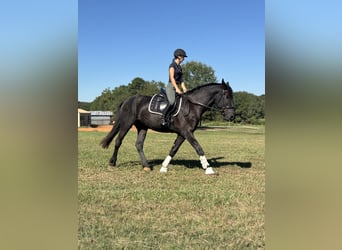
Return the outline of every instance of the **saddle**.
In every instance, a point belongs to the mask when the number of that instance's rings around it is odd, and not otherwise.
[[[161,89],[160,93],[153,95],[151,99],[148,107],[148,111],[151,113],[155,114],[162,115],[163,110],[167,107],[168,103],[168,100],[164,89]],[[172,109],[170,111],[170,115],[174,117],[175,116],[177,116],[179,112],[182,105],[182,98],[180,95],[176,94],[176,97],[175,102]]]

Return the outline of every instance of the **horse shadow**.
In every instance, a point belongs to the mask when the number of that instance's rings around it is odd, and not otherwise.
[[[216,168],[231,166],[237,166],[241,168],[251,168],[253,163],[249,162],[238,162],[218,161],[225,158],[223,157],[215,157],[217,158],[213,158],[207,159],[211,167]],[[172,159],[171,163],[169,164],[177,165],[181,165],[187,168],[201,168],[201,164],[200,164],[199,160],[190,160]],[[156,159],[149,161],[149,164],[153,166],[160,165],[161,165],[164,160],[162,159]]]

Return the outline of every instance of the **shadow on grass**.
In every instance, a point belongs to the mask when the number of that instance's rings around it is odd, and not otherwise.
[[[208,161],[211,167],[216,168],[231,166],[237,166],[241,168],[251,168],[253,163],[249,162],[235,162],[219,161],[217,160],[224,159],[224,157],[217,157],[215,158],[208,159]],[[171,160],[170,164],[175,165],[182,165],[188,168],[201,168],[201,165],[199,159],[197,160],[188,160],[174,159],[176,160]],[[153,160],[149,161],[149,164],[153,166],[161,165],[163,161],[164,160],[158,159]]]
[[[251,168],[253,163],[249,162],[235,162],[219,161],[217,160],[224,159],[224,157],[217,157],[215,158],[208,159],[208,161],[211,167],[216,168],[231,166],[237,166],[241,168]],[[197,160],[189,160],[173,159],[175,160],[171,160],[170,164],[173,165],[179,165],[183,166],[187,168],[201,168],[201,165],[199,159]],[[141,166],[141,162],[139,161],[129,161],[118,164],[118,167],[136,166],[135,165]],[[162,166],[161,165],[164,160],[165,159],[156,159],[148,161],[150,167]]]

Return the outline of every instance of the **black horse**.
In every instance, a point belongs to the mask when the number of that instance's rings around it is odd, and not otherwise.
[[[168,155],[163,162],[160,172],[167,173],[167,167],[171,160],[177,152],[185,139],[191,144],[199,156],[202,167],[205,171],[205,174],[216,174],[210,166],[199,143],[195,138],[193,133],[197,128],[201,117],[204,112],[209,109],[215,109],[221,112],[225,120],[233,120],[235,115],[235,111],[233,99],[233,92],[230,86],[222,78],[222,83],[211,83],[197,87],[181,95],[182,100],[180,109],[177,115],[173,117],[172,124],[166,128],[161,125],[161,115],[149,112],[149,106],[152,96],[147,96],[137,95],[130,97],[121,103],[117,110],[115,121],[112,129],[105,138],[102,139],[101,144],[103,148],[107,148],[118,133],[118,135],[115,141],[115,148],[112,156],[109,162],[110,166],[116,166],[117,156],[119,149],[125,136],[134,124],[138,133],[136,143],[136,147],[145,171],[151,170],[143,151],[143,146],[148,128],[160,132],[169,132],[176,133],[177,137]]]

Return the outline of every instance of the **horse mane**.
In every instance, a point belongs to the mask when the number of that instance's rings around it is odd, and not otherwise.
[[[203,88],[204,87],[215,85],[220,85],[220,83],[206,83],[208,84],[200,85],[192,89],[187,91],[185,94],[185,95],[190,94],[198,90],[199,89]]]

